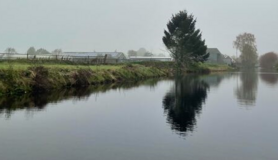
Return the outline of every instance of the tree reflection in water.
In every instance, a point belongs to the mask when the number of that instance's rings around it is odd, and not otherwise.
[[[184,76],[186,77],[176,79],[175,84],[165,96],[163,102],[165,112],[167,115],[167,120],[169,124],[171,124],[172,129],[178,131],[178,134],[182,135],[186,135],[188,131],[192,132],[196,123],[196,116],[201,113],[202,106],[206,99],[209,86],[207,83],[196,76]]]
[[[239,86],[237,86],[235,93],[240,104],[246,107],[252,106],[255,104],[256,100],[258,84],[258,75],[256,71],[244,71],[246,72],[241,72],[239,76],[241,83]]]
[[[273,86],[277,84],[278,80],[278,74],[274,73],[273,74],[269,74],[261,73],[260,75],[260,79],[267,84]]]

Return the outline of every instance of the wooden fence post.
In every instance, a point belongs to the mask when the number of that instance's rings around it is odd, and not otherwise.
[[[106,64],[107,54],[105,54],[104,59],[104,64]]]

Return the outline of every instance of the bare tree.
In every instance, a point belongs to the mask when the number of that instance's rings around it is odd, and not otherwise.
[[[16,54],[17,53],[15,49],[14,48],[8,47],[5,51],[5,53],[10,54]]]
[[[255,66],[255,65],[257,61],[258,55],[257,57],[257,52],[256,39],[254,35],[250,33],[244,33],[237,36],[235,41],[233,43],[234,48],[235,48],[241,52],[240,58],[242,65],[247,67],[251,67]]]
[[[63,49],[56,49],[51,53],[57,55],[61,55],[63,53],[62,50]]]
[[[155,55],[149,52],[147,52],[143,55],[146,57],[151,57]]]
[[[133,50],[129,50],[128,53],[128,57],[135,56],[137,56],[137,52]]]
[[[244,33],[242,34],[241,34],[237,36],[235,41],[233,43],[233,47],[237,49],[235,50],[239,50],[241,53],[245,45],[248,45],[252,47],[256,50],[257,50],[256,41],[256,39],[254,35],[250,33]]]

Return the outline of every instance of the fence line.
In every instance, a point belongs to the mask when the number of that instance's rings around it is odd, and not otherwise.
[[[86,56],[66,55],[61,54],[63,55],[46,54],[42,55],[42,54],[37,55],[23,54],[6,54],[0,53],[0,60],[19,60],[23,59],[28,60],[51,60],[64,61],[68,61],[80,63],[93,64],[110,64],[117,63],[136,62],[145,62],[164,61],[169,61],[167,60],[159,60],[151,57],[142,59],[124,59],[116,58],[112,57],[107,54],[106,54],[103,56]]]
[[[40,55],[20,54],[0,54],[0,60],[18,60],[22,59],[31,60],[53,60],[64,61],[81,62],[91,64],[100,64],[111,63],[115,63],[122,62],[122,60],[120,59],[109,57],[107,54],[103,56],[82,56],[64,55],[52,55],[48,54]]]

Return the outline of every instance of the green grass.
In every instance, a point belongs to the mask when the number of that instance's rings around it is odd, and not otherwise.
[[[199,73],[208,72],[213,72],[228,71],[233,69],[233,68],[227,65],[223,64],[219,64],[205,63],[197,63],[191,66],[186,70],[189,72]]]
[[[24,62],[11,61],[9,62],[0,62],[0,94],[20,94],[26,92],[56,89],[65,87],[78,86],[92,85],[116,82],[131,81],[147,78],[156,77],[164,77],[169,75],[170,73],[168,70],[151,66],[147,66],[140,64],[127,64],[105,65],[80,65],[72,64],[38,63],[33,64]]]
[[[87,69],[89,68],[93,70],[106,70],[110,69],[112,70],[119,69],[125,65],[81,65],[63,64],[54,64],[48,63],[44,64],[36,63],[32,64],[32,62],[28,63],[10,62],[1,62],[0,65],[0,69],[4,69],[5,70],[11,67],[12,67],[16,70],[25,70],[29,68],[29,67],[42,66],[43,66],[50,69]]]
[[[17,61],[0,61],[0,94],[15,94],[35,91],[55,89],[66,87],[79,86],[92,85],[116,82],[120,82],[133,81],[146,78],[157,77],[164,77],[173,75],[174,71],[173,70],[174,62],[148,62],[102,65],[94,65],[78,64],[70,62],[52,61]],[[223,71],[232,70],[229,66],[225,65],[201,63],[198,63],[186,69],[187,72],[198,73],[202,73]]]

